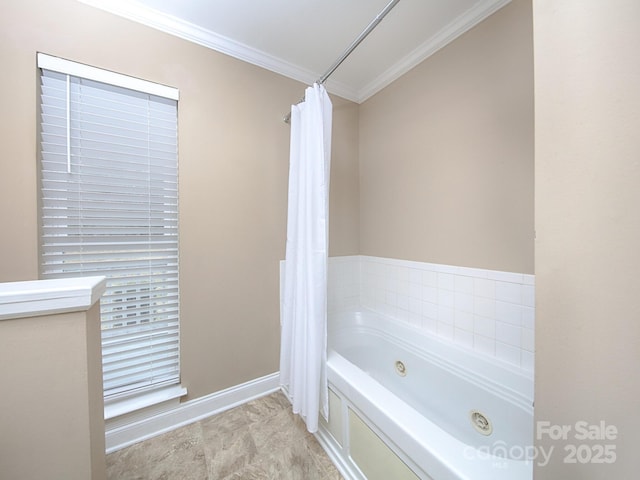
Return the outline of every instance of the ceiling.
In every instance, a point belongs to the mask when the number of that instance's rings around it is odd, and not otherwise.
[[[82,2],[205,46],[308,84],[320,78],[390,1],[388,0],[78,0]],[[512,0],[401,0],[324,84],[330,92],[359,103],[367,99],[445,45]]]

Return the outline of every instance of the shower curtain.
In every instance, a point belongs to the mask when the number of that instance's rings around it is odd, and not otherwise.
[[[304,102],[291,108],[291,133],[287,233],[283,295],[280,368],[280,383],[286,388],[293,405],[293,412],[299,414],[305,420],[308,432],[317,432],[319,411],[328,418],[328,396],[326,372],[328,223],[328,204],[331,144],[332,106],[324,86],[317,83],[306,89]]]

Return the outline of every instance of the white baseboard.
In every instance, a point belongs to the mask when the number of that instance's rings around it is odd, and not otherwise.
[[[275,373],[196,399],[181,404],[177,407],[150,417],[107,430],[105,435],[106,443],[106,453],[110,453],[139,442],[167,432],[248,402],[252,400],[274,392],[280,389],[279,380],[279,371]]]

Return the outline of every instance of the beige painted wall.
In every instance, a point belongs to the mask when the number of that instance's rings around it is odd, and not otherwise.
[[[105,445],[101,373],[102,369],[100,348],[99,307],[97,303],[87,311],[83,311],[4,320],[0,320],[0,381],[3,386],[0,404],[0,479],[31,479],[106,480]]]
[[[531,1],[515,0],[510,4],[444,48],[363,104],[360,109],[360,238],[362,254],[533,274],[533,94]]]
[[[553,441],[545,434],[537,446],[557,449],[549,466],[536,468],[535,480],[578,480],[638,478],[638,449],[640,445],[640,417],[638,410],[640,391],[640,324],[639,279],[640,211],[640,63],[638,59],[640,4],[637,0],[562,0],[534,0],[536,144],[536,296],[536,420],[572,426],[566,441]],[[593,441],[586,444],[614,445],[617,458],[615,464],[565,464],[565,445],[586,443],[575,438],[575,424],[578,420],[598,425],[601,420],[618,428],[618,438]]]
[[[37,279],[37,202],[36,161],[37,87],[36,51],[42,52],[180,88],[179,121],[181,336],[182,375],[191,399],[277,371],[279,351],[278,261],[284,258],[288,167],[289,128],[281,120],[292,102],[298,101],[305,88],[302,84],[232,58],[92,8],[73,0],[3,0],[0,17],[0,52],[5,74],[0,77],[0,89],[5,92],[0,120],[0,281]],[[330,238],[332,255],[358,253],[357,128],[358,106],[350,102],[334,98],[335,106]]]

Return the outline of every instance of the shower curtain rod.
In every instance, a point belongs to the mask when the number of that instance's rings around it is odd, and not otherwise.
[[[331,75],[371,32],[382,20],[400,0],[391,0],[384,8],[370,23],[334,63],[315,83],[324,84],[325,82]],[[290,122],[291,112],[284,116],[284,122],[288,124]],[[297,102],[300,103],[304,101],[304,96]]]

